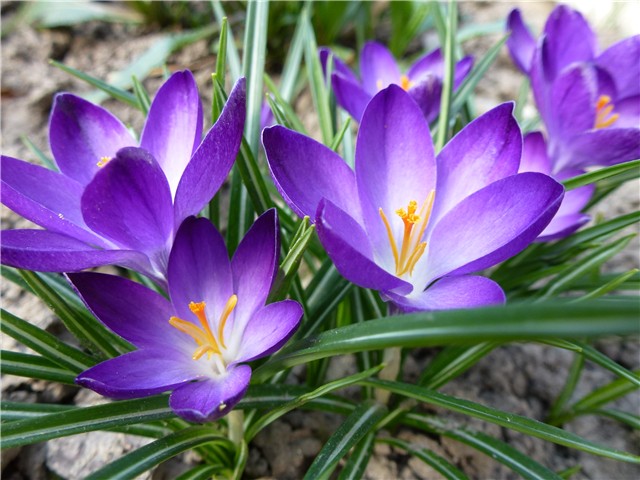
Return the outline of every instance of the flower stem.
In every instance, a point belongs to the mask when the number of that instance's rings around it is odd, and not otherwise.
[[[233,410],[227,415],[228,429],[228,434],[229,438],[234,444],[239,446],[243,440],[244,434],[244,415],[242,410]]]

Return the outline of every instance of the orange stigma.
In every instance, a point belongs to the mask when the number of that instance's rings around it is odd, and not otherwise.
[[[410,81],[407,75],[401,75],[400,81],[400,85],[403,90],[407,91],[413,86],[414,82]]]
[[[229,298],[221,315],[218,327],[217,337],[212,333],[205,311],[206,302],[201,302],[197,303],[193,302],[189,303],[189,308],[199,321],[201,326],[199,327],[193,323],[174,316],[170,318],[169,323],[180,331],[187,334],[193,338],[198,346],[191,357],[195,360],[199,360],[205,353],[210,360],[213,354],[221,356],[221,348],[226,349],[224,338],[224,330],[227,320],[237,304],[237,296],[234,294]]]
[[[428,224],[432,209],[436,191],[432,190],[426,198],[419,211],[417,201],[411,200],[408,205],[406,211],[403,207],[395,212],[402,220],[404,225],[402,242],[399,250],[390,223],[381,207],[379,210],[380,215],[385,226],[394,258],[396,268],[394,273],[398,276],[402,276],[408,273],[411,276],[417,263],[424,253],[427,243],[421,240]]]
[[[611,98],[607,95],[601,95],[598,99],[596,106],[596,116],[594,124],[594,129],[600,129],[608,127],[612,125],[619,118],[619,114],[612,114],[614,106],[611,102]]]
[[[106,165],[111,159],[110,157],[106,156],[102,156],[97,164],[95,164],[99,167],[102,167]]]

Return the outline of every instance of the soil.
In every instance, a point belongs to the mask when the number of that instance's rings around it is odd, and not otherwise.
[[[2,39],[2,153],[35,162],[34,154],[20,141],[23,134],[47,153],[47,123],[53,96],[58,91],[89,92],[90,87],[47,63],[52,58],[99,78],[108,79],[113,72],[119,71],[161,38],[162,34],[157,28],[92,22],[67,28],[37,30],[25,24]],[[513,344],[495,350],[464,375],[441,389],[445,393],[541,420],[560,391],[573,357],[569,352],[537,344]],[[128,435],[105,432],[93,432],[2,452],[2,474],[7,480],[60,478],[79,479],[149,440]],[[265,429],[251,444],[245,478],[300,479],[326,440],[340,423],[340,418],[329,414],[294,411]],[[639,479],[640,468],[543,442],[506,429],[422,405],[422,411],[441,413],[450,420],[499,438],[557,472],[580,464],[581,470],[571,478],[592,479]],[[474,479],[510,479],[518,476],[487,456],[444,437],[427,435],[408,429],[386,433],[439,453]],[[11,401],[68,403],[88,405],[105,401],[91,392],[46,382],[3,375],[2,397]],[[364,477],[371,480],[440,478],[438,474],[417,459],[384,444],[378,444]],[[522,79],[504,52],[477,89],[478,113],[515,97]],[[596,417],[582,417],[568,424],[566,428],[595,442],[639,454],[638,433],[614,421]],[[4,308],[66,339],[61,325],[42,303],[5,280],[1,286]],[[197,78],[205,106],[210,100],[210,73],[216,66],[207,41],[200,41],[172,55],[168,63],[170,70],[191,68]],[[638,368],[640,356],[637,341],[610,339],[596,345],[614,360],[630,369]],[[502,3],[478,2],[461,4],[462,19],[487,22],[505,18],[510,6]],[[638,183],[623,188],[616,199],[594,212],[609,217],[622,211],[639,210]],[[170,479],[198,461],[195,455],[182,455],[140,478]],[[575,394],[576,398],[611,380],[612,375],[588,363]],[[408,356],[404,367],[405,380],[413,382],[436,351],[419,349]],[[109,99],[102,104],[138,132],[144,120],[141,113]],[[541,2],[520,5],[528,19],[539,29],[554,4]],[[638,267],[638,244],[632,244],[609,268]],[[332,360],[329,375],[336,379],[354,369],[351,356]],[[465,53],[480,54],[498,39],[496,35],[465,44]],[[29,223],[2,208],[2,228],[23,227]],[[640,412],[640,397],[636,394],[624,398],[615,405],[626,411]],[[306,121],[313,114],[308,95],[303,94],[295,106]],[[161,83],[162,71],[156,71],[143,82],[152,93]],[[3,23],[16,15],[15,3],[2,5]],[[2,349],[27,351],[10,338],[2,337]]]

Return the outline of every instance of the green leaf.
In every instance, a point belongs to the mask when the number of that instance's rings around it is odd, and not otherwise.
[[[640,176],[640,160],[635,160],[603,168],[577,176],[567,180],[563,181],[566,190],[571,190],[586,185],[626,172],[635,172],[635,177]]]
[[[483,433],[464,428],[451,427],[444,419],[438,417],[415,413],[409,413],[402,418],[401,422],[413,427],[453,439],[485,454],[492,459],[503,464],[527,480],[559,480],[558,476],[552,471],[540,464],[530,457],[523,454],[508,444]]]
[[[16,447],[70,435],[92,431],[108,429],[152,421],[172,418],[174,414],[168,405],[168,394],[140,399],[118,401],[106,404],[52,413],[45,416],[17,421],[3,425],[3,448]]]
[[[51,28],[71,26],[86,22],[93,21],[124,23],[142,23],[144,19],[139,13],[130,8],[125,4],[114,4],[90,2],[86,1],[64,2],[38,1],[30,3],[28,12],[24,18],[27,23],[35,22],[39,27]]]
[[[233,82],[237,81],[242,72],[240,61],[240,57],[234,42],[233,34],[229,26],[227,36],[227,45],[226,58],[232,78]],[[222,4],[219,0],[213,0],[211,2],[216,20],[219,24],[223,24],[223,19],[227,16],[224,11]]]
[[[132,77],[132,82],[134,93],[138,101],[138,107],[146,116],[150,108],[151,102],[148,94],[144,87],[134,74]]]
[[[12,337],[24,345],[30,348],[44,357],[73,372],[78,373],[96,364],[96,360],[81,351],[62,342],[57,338],[51,334],[20,318],[2,309],[0,312],[1,317],[0,330],[4,333]]]
[[[564,430],[529,418],[482,405],[477,403],[443,394],[426,388],[398,382],[393,382],[375,379],[368,379],[361,382],[372,387],[386,389],[394,393],[476,418],[535,437],[561,445],[609,458],[634,463],[640,463],[640,457],[632,454],[596,444]]]
[[[266,414],[255,422],[247,431],[245,435],[246,441],[250,441],[265,427],[288,412],[300,407],[310,401],[328,394],[336,390],[347,387],[376,374],[382,370],[383,365],[381,365],[362,372],[330,382],[310,392],[305,393],[283,405],[282,404],[271,410]]]
[[[302,22],[298,22],[295,29],[291,42],[289,45],[287,54],[282,71],[279,93],[282,99],[289,103],[293,98],[295,85],[300,71],[303,53],[304,53],[305,35],[306,35],[305,26]]]
[[[573,405],[570,409],[575,412],[587,410],[592,410],[598,408],[631,392],[639,388],[637,384],[635,384],[624,378],[619,378],[591,392]]]
[[[435,359],[430,362],[426,369],[422,373],[418,384],[432,389],[436,389],[452,380],[467,370],[474,365],[497,347],[499,343],[491,342],[486,342],[470,346],[455,346],[447,347],[442,351],[438,355]]]
[[[216,474],[220,473],[224,468],[219,465],[201,465],[187,471],[176,477],[176,480],[209,480],[213,478],[216,478]]]
[[[635,414],[614,409],[598,409],[592,411],[586,410],[580,413],[582,415],[592,414],[606,416],[625,424],[629,426],[635,430],[640,430],[640,415]]]
[[[54,171],[58,171],[57,164],[51,159],[41,150],[25,135],[21,135],[20,139],[25,146],[32,152],[43,166],[49,169]]]
[[[270,410],[281,406],[286,403],[298,400],[302,396],[311,392],[309,388],[305,386],[282,384],[259,384],[255,385],[250,385],[249,390],[240,401],[236,407],[240,409],[265,409]],[[331,412],[339,414],[349,414],[354,408],[353,403],[341,397],[326,394],[322,397],[309,399],[306,403],[301,404],[301,408]]]
[[[462,471],[440,456],[425,448],[420,448],[402,440],[391,438],[383,438],[379,441],[404,450],[422,461],[431,467],[436,471],[441,474],[443,478],[450,480],[464,480],[468,478]]]
[[[247,6],[243,56],[243,67],[247,88],[247,112],[245,124],[245,135],[251,152],[257,159],[259,147],[260,125],[260,116],[263,97],[262,91],[265,60],[268,20],[269,2],[265,1],[249,2]]]
[[[334,433],[325,444],[306,473],[304,479],[307,480],[324,478],[328,477],[335,468],[340,459],[344,457],[352,447],[358,443],[361,439],[371,431],[386,413],[386,408],[379,404],[367,401],[356,407],[356,408]]]
[[[622,273],[611,280],[605,283],[581,297],[574,301],[580,301],[597,298],[617,289],[628,280],[634,277],[640,271],[637,267],[627,272]]]
[[[449,0],[448,5],[448,15],[444,47],[444,70],[437,135],[434,144],[436,154],[440,151],[446,143],[451,115],[451,104],[453,88],[454,72],[456,60],[455,55],[455,39],[457,28],[457,8],[453,0]]]
[[[456,310],[432,312],[423,312],[371,320],[324,332],[314,337],[301,339],[285,348],[281,353],[273,357],[254,372],[254,380],[264,379],[285,368],[330,356],[395,347],[419,347],[439,345],[476,343],[487,341],[534,340],[545,338],[574,337],[578,331],[581,337],[596,337],[602,335],[621,335],[638,333],[637,310],[637,300],[613,301],[597,300],[568,305],[562,302],[548,302],[536,304],[519,304],[470,310]]]
[[[224,89],[226,76],[226,60],[228,51],[227,44],[229,38],[228,29],[228,21],[227,17],[223,17],[220,24],[220,29],[217,53],[216,66],[216,79]],[[216,114],[212,114],[212,122],[215,122],[221,112],[221,108]]]
[[[318,54],[318,50],[314,32],[310,21],[308,8],[305,6],[300,14],[298,21],[305,29],[304,55],[312,98],[318,117],[324,145],[330,145],[334,137],[332,120],[329,105],[329,93],[325,85],[325,80]]]
[[[274,102],[277,106],[281,108],[283,114],[282,123],[290,128],[306,135],[307,135],[307,131],[295,112],[295,111],[288,101],[282,96],[271,78],[265,73],[264,76],[264,81],[267,88],[273,95],[275,99],[271,99],[270,103]],[[277,110],[272,107],[272,111],[274,112],[274,116],[278,119]]]
[[[230,441],[207,426],[193,426],[186,429],[179,431],[139,448],[89,475],[86,480],[110,479],[116,480],[132,479],[162,462],[167,460],[185,451],[210,442],[221,444],[230,444]]]
[[[12,375],[36,379],[46,380],[70,385],[74,385],[76,375],[68,370],[42,357],[33,355],[3,350],[1,353],[1,367],[2,373]]]
[[[567,379],[563,388],[550,410],[549,415],[549,419],[552,423],[554,418],[558,416],[564,407],[572,397],[581,375],[584,365],[585,357],[579,353],[574,355],[574,359],[568,373]]]
[[[350,455],[340,473],[338,480],[357,480],[362,479],[370,458],[373,452],[373,446],[375,438],[375,433],[369,433],[361,440],[357,444]]]

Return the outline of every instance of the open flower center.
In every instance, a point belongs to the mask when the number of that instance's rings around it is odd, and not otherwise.
[[[398,84],[403,90],[408,91],[414,84],[408,77],[408,76],[403,74],[402,76],[401,74],[400,80]],[[379,79],[376,83],[377,90],[379,91],[383,89],[383,81]]]
[[[596,106],[596,115],[594,125],[594,129],[600,129],[608,127],[612,125],[619,118],[619,114],[616,113],[612,114],[614,106],[611,102],[611,97],[607,95],[601,95],[598,99]]]
[[[111,159],[111,157],[106,156],[102,156],[96,165],[99,167],[104,167]]]
[[[421,241],[429,221],[435,196],[435,190],[432,190],[423,203],[419,210],[416,200],[411,200],[406,209],[400,207],[395,213],[403,220],[403,232],[401,241],[397,242],[389,221],[382,208],[379,208],[379,213],[385,226],[395,263],[395,274],[400,277],[408,273],[411,276],[416,265],[424,253],[427,245],[427,241]]]
[[[224,330],[227,320],[237,304],[237,297],[234,293],[228,300],[218,322],[218,328],[216,334],[212,331],[205,312],[206,302],[190,302],[189,308],[199,321],[200,327],[193,323],[174,316],[170,318],[169,323],[180,331],[189,335],[195,340],[197,347],[192,356],[193,360],[199,360],[205,353],[210,360],[213,355],[217,355],[222,361],[222,350],[226,349],[224,337]]]

